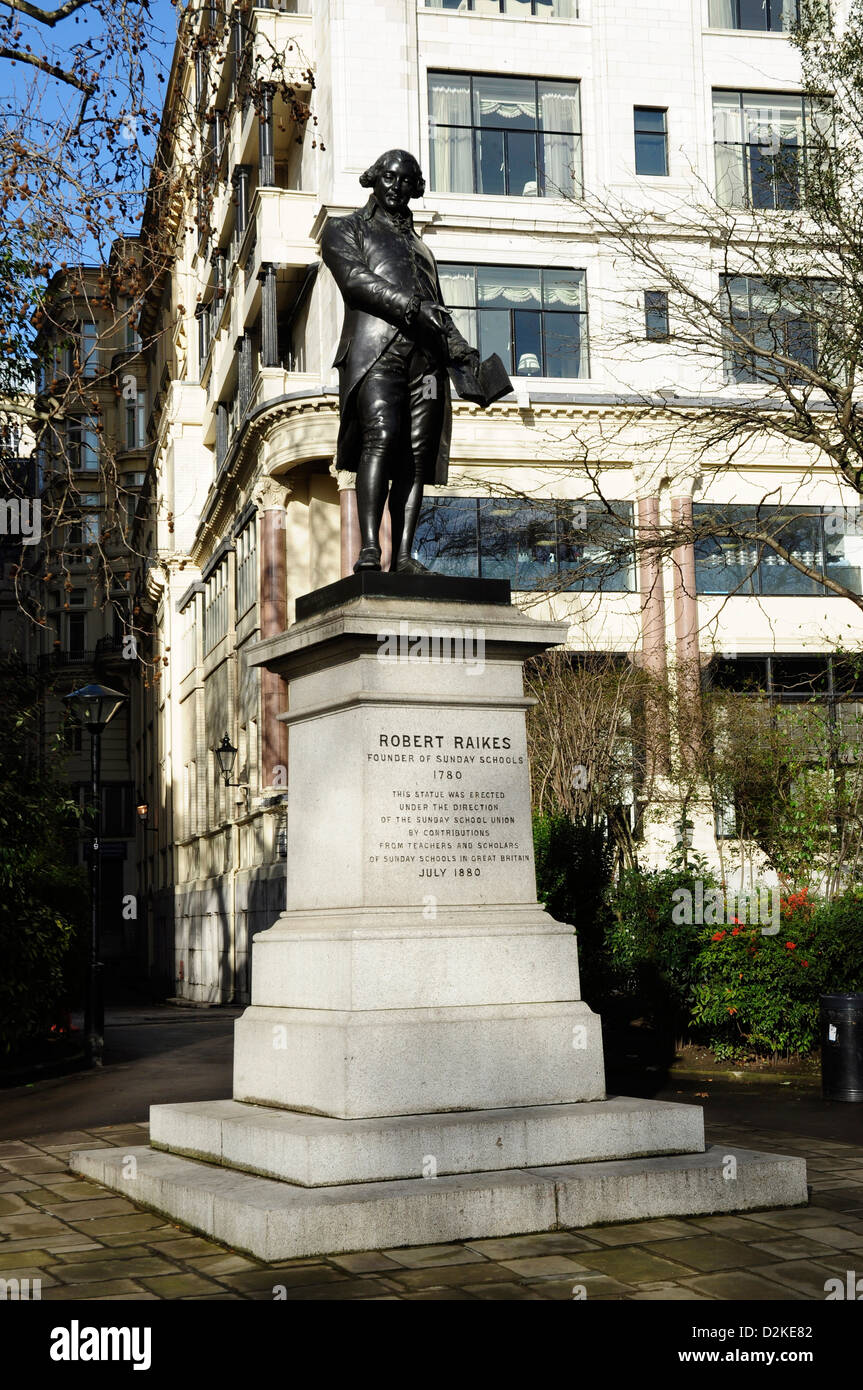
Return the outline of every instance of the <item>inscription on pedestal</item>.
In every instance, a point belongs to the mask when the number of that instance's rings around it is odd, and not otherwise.
[[[408,900],[422,900],[428,893],[447,901],[522,900],[535,898],[532,835],[529,807],[527,748],[522,719],[504,714],[490,727],[488,719],[469,720],[461,713],[422,728],[380,719],[370,726],[364,755],[367,797],[376,810],[366,834],[366,884],[372,891],[397,879]]]

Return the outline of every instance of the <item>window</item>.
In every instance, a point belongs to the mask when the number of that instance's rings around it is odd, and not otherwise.
[[[144,449],[147,444],[146,430],[147,416],[147,393],[138,389],[134,398],[126,403],[126,450]]]
[[[839,290],[835,283],[825,280],[767,280],[757,277],[738,276],[722,278],[723,313],[729,325],[729,348],[726,365],[729,379],[738,383],[791,384],[806,378],[781,359],[789,359],[813,370],[831,371],[831,325],[840,313]],[[763,350],[763,354],[748,348],[750,343]],[[736,339],[735,328],[742,337]]]
[[[798,0],[709,0],[709,23],[711,27],[744,30],[777,31],[789,31],[798,20]]]
[[[596,502],[549,501],[466,497],[438,497],[425,499],[417,528],[414,555],[435,573],[469,577],[508,578],[515,590],[553,589],[622,592],[633,588],[631,503],[616,503],[613,518]]]
[[[635,157],[636,174],[642,176],[668,176],[667,125],[667,110],[658,108],[634,107]]]
[[[195,310],[198,324],[199,373],[202,373],[209,354],[212,338],[213,316],[213,301],[203,304],[199,304]]]
[[[797,506],[743,506],[708,504],[696,504],[693,509],[695,528],[696,593],[717,595],[820,596],[831,593],[824,584],[794,568],[757,534],[772,535],[783,548],[811,570],[832,579],[853,592],[860,593],[863,570],[863,529],[852,510]]]
[[[77,471],[98,471],[100,459],[100,442],[96,417],[86,417],[70,417],[66,423],[67,455],[70,469]]]
[[[126,297],[121,302],[121,312],[124,322],[124,347],[126,351],[140,351],[142,344],[136,325],[141,306],[130,298]]]
[[[103,783],[101,790],[102,794],[102,826],[113,836],[130,836],[134,831],[134,790],[131,783]]]
[[[581,133],[579,83],[433,72],[429,74],[431,188],[438,192],[518,196],[581,196]]]
[[[445,302],[459,331],[478,349],[483,358],[497,351],[512,375],[558,378],[577,378],[589,375],[585,273],[581,270],[543,269],[530,267],[441,265],[438,269]]]
[[[651,341],[666,341],[669,336],[669,322],[668,293],[664,291],[644,291],[645,330],[646,338]]]
[[[237,587],[237,615],[242,615],[257,601],[258,587],[257,518],[253,517],[236,537]]]
[[[186,608],[183,613],[182,644],[182,674],[185,675],[194,670],[197,664],[197,638],[196,603],[194,599]]]
[[[513,17],[537,17],[573,19],[578,17],[578,0],[425,0],[426,7],[464,12],[487,14],[503,14]]]
[[[80,327],[80,357],[82,374],[86,378],[92,378],[97,375],[99,364],[98,331],[95,323],[84,321]]]
[[[799,206],[804,192],[807,162],[812,156],[815,141],[829,138],[831,117],[829,103],[791,94],[727,91],[713,91],[714,139],[717,201],[724,207],[743,209],[787,209]]]
[[[223,559],[206,581],[204,599],[204,654],[208,653],[228,632],[228,572],[227,559]]]

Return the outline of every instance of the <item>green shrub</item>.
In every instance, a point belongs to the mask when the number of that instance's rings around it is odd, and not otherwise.
[[[718,1056],[733,1057],[745,1054],[807,1054],[817,1045],[819,1033],[819,996],[824,993],[853,991],[863,987],[863,899],[853,893],[832,902],[816,903],[803,891],[783,901],[780,933],[769,937],[756,927],[736,926],[704,931],[701,949],[694,964],[693,1026]]]
[[[606,828],[600,824],[577,822],[563,813],[535,815],[533,825],[538,897],[555,919],[573,925],[578,937],[582,994],[595,1001],[607,987],[608,964],[606,942],[609,914],[607,902],[612,873],[612,848]]]
[[[675,920],[676,895],[682,888],[695,897],[699,880],[703,891],[716,885],[714,880],[701,862],[697,860],[689,866],[649,871],[630,870],[622,876],[611,898],[612,912],[608,940],[608,948],[617,992],[630,996],[653,1020],[678,1032],[686,1025],[692,1001],[692,968],[700,948],[702,927]]]

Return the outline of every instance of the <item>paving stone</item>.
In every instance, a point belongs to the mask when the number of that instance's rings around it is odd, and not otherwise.
[[[66,1166],[60,1159],[37,1153],[30,1155],[5,1159],[3,1165],[5,1169],[14,1174],[36,1174],[56,1171],[63,1172]]]
[[[611,1226],[590,1227],[578,1233],[604,1246],[629,1245],[639,1245],[647,1242],[691,1235],[692,1231],[688,1224],[681,1220],[670,1218],[628,1223]]]
[[[58,1148],[79,1148],[87,1145],[93,1136],[89,1132],[82,1130],[70,1130],[56,1133],[38,1138],[38,1148],[45,1150],[52,1150]]]
[[[289,1291],[295,1287],[347,1282],[346,1275],[324,1264],[319,1264],[292,1270],[268,1268],[253,1270],[221,1276],[223,1284],[242,1291],[249,1291],[261,1289],[273,1289],[280,1286]]]
[[[130,1279],[125,1278],[99,1283],[68,1285],[58,1285],[45,1291],[43,1300],[71,1301],[76,1300],[99,1300],[116,1295],[129,1294],[136,1296],[143,1292],[142,1287]]]
[[[31,1208],[27,1212],[6,1217],[0,1219],[0,1235],[7,1235],[13,1238],[39,1237],[63,1233],[68,1233],[68,1228],[51,1214],[42,1214]]]
[[[811,1298],[825,1299],[825,1282],[831,1278],[839,1277],[845,1280],[846,1268],[838,1268],[839,1260],[831,1263],[823,1261],[800,1260],[782,1262],[776,1265],[766,1265],[756,1272],[804,1294]]]
[[[177,1236],[172,1238],[162,1238],[154,1240],[147,1239],[148,1247],[154,1251],[175,1258],[183,1258],[194,1255],[219,1254],[226,1253],[223,1247],[219,1245],[202,1238],[191,1236]]]
[[[79,1202],[104,1197],[105,1189],[88,1181],[72,1180],[73,1181],[53,1182],[43,1184],[43,1191],[52,1192],[57,1196],[62,1198],[67,1202]]]
[[[664,1258],[653,1252],[634,1247],[591,1252],[589,1257],[591,1268],[616,1278],[626,1284],[635,1284],[645,1281],[664,1279],[672,1280],[689,1275],[691,1271],[681,1264]]]
[[[481,1261],[484,1257],[475,1251],[459,1245],[440,1245],[391,1249],[381,1252],[396,1263],[410,1267],[428,1267]]]
[[[5,1166],[9,1160],[27,1155],[38,1155],[39,1151],[33,1144],[25,1141],[2,1141],[0,1145],[0,1160]]]
[[[708,1295],[680,1285],[675,1285],[659,1290],[645,1290],[628,1295],[628,1301],[711,1301]]]
[[[463,1285],[463,1291],[480,1300],[487,1301],[543,1301],[542,1296],[537,1290],[537,1286],[504,1282],[499,1283]]]
[[[664,1257],[673,1259],[698,1270],[710,1271],[728,1268],[738,1268],[764,1263],[761,1252],[739,1242],[720,1235],[693,1234],[689,1239],[664,1241],[655,1250]]]
[[[11,1242],[16,1247],[24,1246],[23,1249],[10,1249],[5,1246],[0,1246],[0,1273],[19,1264],[32,1264],[37,1266],[51,1263],[53,1258],[48,1252],[40,1248],[33,1248],[31,1243],[23,1242]]]
[[[196,1274],[190,1273],[178,1273],[151,1277],[143,1277],[140,1282],[151,1291],[168,1300],[209,1291],[217,1292],[221,1291],[218,1285]]]
[[[7,1194],[0,1196],[0,1215],[11,1215],[31,1209],[31,1204],[24,1198],[16,1194]]]
[[[344,1280],[332,1285],[320,1284],[298,1286],[287,1289],[283,1298],[275,1301],[312,1301],[369,1299],[375,1295],[382,1294],[390,1298],[390,1292],[378,1281],[372,1278],[366,1279]],[[461,1291],[453,1288],[449,1296],[457,1299],[461,1297]],[[426,1292],[421,1290],[419,1294],[404,1294],[405,1298],[416,1298]]]
[[[542,1298],[557,1301],[598,1301],[625,1296],[635,1291],[633,1287],[606,1276],[593,1274],[591,1275],[579,1275],[575,1279],[538,1281],[528,1286],[537,1292]],[[585,1298],[581,1293],[582,1288],[585,1292]],[[577,1289],[579,1298],[574,1297]]]
[[[357,1274],[369,1272],[400,1270],[404,1267],[397,1265],[394,1260],[378,1252],[371,1251],[340,1255],[330,1257],[331,1263],[348,1272]]]
[[[806,1232],[808,1237],[825,1247],[837,1250],[863,1250],[863,1232],[853,1230],[836,1225],[826,1225],[815,1227],[807,1227]]]
[[[513,1271],[489,1262],[481,1266],[469,1265],[442,1267],[435,1269],[404,1270],[396,1280],[386,1279],[386,1284],[394,1290],[407,1290],[440,1286],[465,1286],[479,1283],[512,1282]]]
[[[504,1260],[499,1262],[504,1269],[525,1279],[552,1278],[571,1274],[574,1277],[592,1266],[560,1255],[548,1255],[521,1258],[513,1260]]]
[[[121,1215],[125,1213],[136,1213],[139,1209],[126,1199],[121,1197],[102,1197],[95,1199],[90,1198],[82,1201],[68,1201],[51,1193],[49,1200],[40,1200],[38,1204],[40,1208],[60,1217],[73,1216],[76,1221],[106,1216]]]
[[[474,1295],[463,1288],[459,1289],[453,1288],[449,1289],[431,1289],[404,1295],[405,1301],[474,1301]]]
[[[129,1293],[110,1295],[103,1295],[99,1301],[160,1301],[158,1295],[150,1292],[141,1291],[137,1293]]]
[[[726,1271],[688,1278],[685,1285],[720,1300],[741,1302],[758,1301],[803,1301],[804,1295],[797,1290],[762,1276],[767,1271],[747,1270],[743,1271]]]
[[[15,1193],[32,1192],[38,1190],[39,1185],[34,1182],[30,1177],[8,1175],[4,1177],[0,1177],[0,1192],[5,1193]]]
[[[771,1241],[760,1241],[749,1247],[752,1252],[761,1252],[779,1260],[789,1260],[808,1257],[824,1257],[826,1253],[824,1244],[801,1235],[794,1235]],[[763,1258],[759,1263],[764,1264]]]
[[[4,1268],[0,1274],[0,1279],[7,1280],[16,1279],[20,1281],[27,1280],[31,1281],[31,1292],[32,1290],[32,1281],[39,1280],[42,1289],[58,1284],[58,1280],[54,1278],[43,1269],[35,1265],[23,1265],[10,1268]]]
[[[723,1215],[695,1217],[692,1223],[693,1228],[747,1241],[759,1239],[768,1239],[775,1234],[773,1228],[761,1222],[758,1217]]]
[[[91,1248],[79,1249],[70,1249],[63,1252],[53,1251],[50,1258],[50,1263],[58,1263],[58,1255],[61,1256],[59,1264],[86,1263],[111,1258],[111,1250],[101,1245],[93,1244]],[[131,1257],[148,1256],[152,1253],[147,1246],[140,1245],[123,1248],[123,1257]]]
[[[74,1220],[70,1219],[70,1224],[83,1233],[103,1236],[153,1229],[163,1224],[162,1218],[154,1214],[137,1211],[133,1208],[128,1214],[85,1220],[78,1210]]]
[[[231,1254],[220,1253],[216,1255],[186,1257],[188,1262],[197,1272],[207,1275],[218,1276],[257,1268],[255,1262],[247,1257]]]
[[[513,1259],[535,1255],[575,1252],[598,1248],[597,1241],[590,1241],[587,1237],[566,1232],[549,1232],[543,1233],[505,1238],[470,1241],[465,1243],[467,1248],[494,1260],[503,1259]]]
[[[180,1274],[178,1267],[159,1257],[147,1253],[137,1256],[124,1253],[122,1257],[85,1262],[81,1261],[65,1264],[50,1265],[50,1272],[67,1283],[82,1284],[120,1277],[138,1278],[139,1276]]]
[[[805,1227],[824,1226],[836,1223],[836,1213],[813,1204],[813,1206],[760,1212],[753,1218],[763,1225],[801,1230]]]

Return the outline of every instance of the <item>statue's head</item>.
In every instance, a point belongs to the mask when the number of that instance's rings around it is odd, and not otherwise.
[[[384,153],[360,177],[360,186],[372,189],[377,202],[389,212],[404,213],[411,199],[421,197],[425,190],[425,183],[420,166],[416,158],[406,150],[394,149]]]

